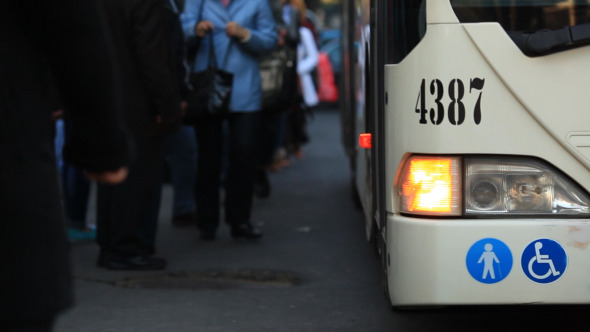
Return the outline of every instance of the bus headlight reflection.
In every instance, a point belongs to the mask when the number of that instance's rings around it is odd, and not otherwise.
[[[488,214],[507,215],[521,215],[586,214],[590,213],[590,200],[580,188],[555,169],[539,161],[531,159],[485,158],[470,157],[464,159],[465,171],[465,215],[484,215]],[[492,198],[491,186],[498,193]]]

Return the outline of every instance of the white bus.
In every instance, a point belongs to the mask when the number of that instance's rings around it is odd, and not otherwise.
[[[387,284],[388,295],[393,306],[488,304],[531,304],[590,303],[590,45],[590,0],[352,0],[343,2],[343,29],[342,107],[343,141],[350,159],[354,193],[364,211],[367,239],[374,242],[380,255]]]

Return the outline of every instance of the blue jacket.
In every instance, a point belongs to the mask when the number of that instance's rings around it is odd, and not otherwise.
[[[232,111],[248,112],[260,110],[262,95],[259,67],[259,57],[268,53],[275,48],[277,41],[277,33],[273,15],[267,0],[232,0],[226,9],[220,0],[187,0],[181,18],[183,29],[187,39],[195,38],[195,28],[197,23],[204,20],[211,21],[214,26],[214,30],[201,40],[195,61],[192,65],[192,71],[197,72],[205,70],[209,62],[209,38],[213,37],[213,41],[218,67],[234,74],[234,80],[230,107]],[[225,32],[226,23],[234,21],[241,26],[250,30],[251,36],[249,40],[244,42],[228,37]],[[202,13],[200,11],[202,1],[204,1]]]

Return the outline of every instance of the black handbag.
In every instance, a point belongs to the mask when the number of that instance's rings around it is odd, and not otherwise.
[[[182,122],[189,124],[195,124],[201,117],[215,115],[224,116],[229,113],[229,105],[231,97],[234,74],[218,68],[215,53],[213,42],[213,36],[209,35],[209,64],[206,70],[190,74],[189,81],[192,87],[187,96],[187,110]]]
[[[262,87],[262,109],[268,111],[279,110],[283,110],[294,104],[297,92],[296,51],[286,46],[277,49],[267,56],[262,59],[259,63]]]

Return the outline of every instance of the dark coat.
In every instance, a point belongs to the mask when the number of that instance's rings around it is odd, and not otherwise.
[[[179,18],[181,7],[177,0],[161,0],[166,8],[172,38],[173,50],[173,58],[175,63],[177,82],[181,94],[181,98],[185,100],[189,89],[188,80],[189,69],[186,60],[186,45],[181,23]]]
[[[180,110],[180,95],[173,56],[173,48],[166,10],[161,0],[104,0],[113,37],[120,62],[123,68],[123,73],[121,77],[126,108],[125,116],[127,124],[136,135],[151,135],[157,133],[156,126],[156,118],[159,114],[162,118],[162,123],[170,128],[165,128],[172,131],[179,126]],[[169,64],[162,67],[162,63]]]
[[[128,164],[129,149],[115,96],[116,83],[108,39],[104,33],[99,4],[93,1],[65,0],[23,1],[10,0],[0,2],[0,275],[0,320],[17,320],[50,319],[72,304],[71,278],[66,238],[53,143],[54,124],[49,116],[56,109],[52,97],[51,81],[54,77],[63,103],[72,140],[66,143],[65,152],[69,162],[93,171],[113,170]]]

